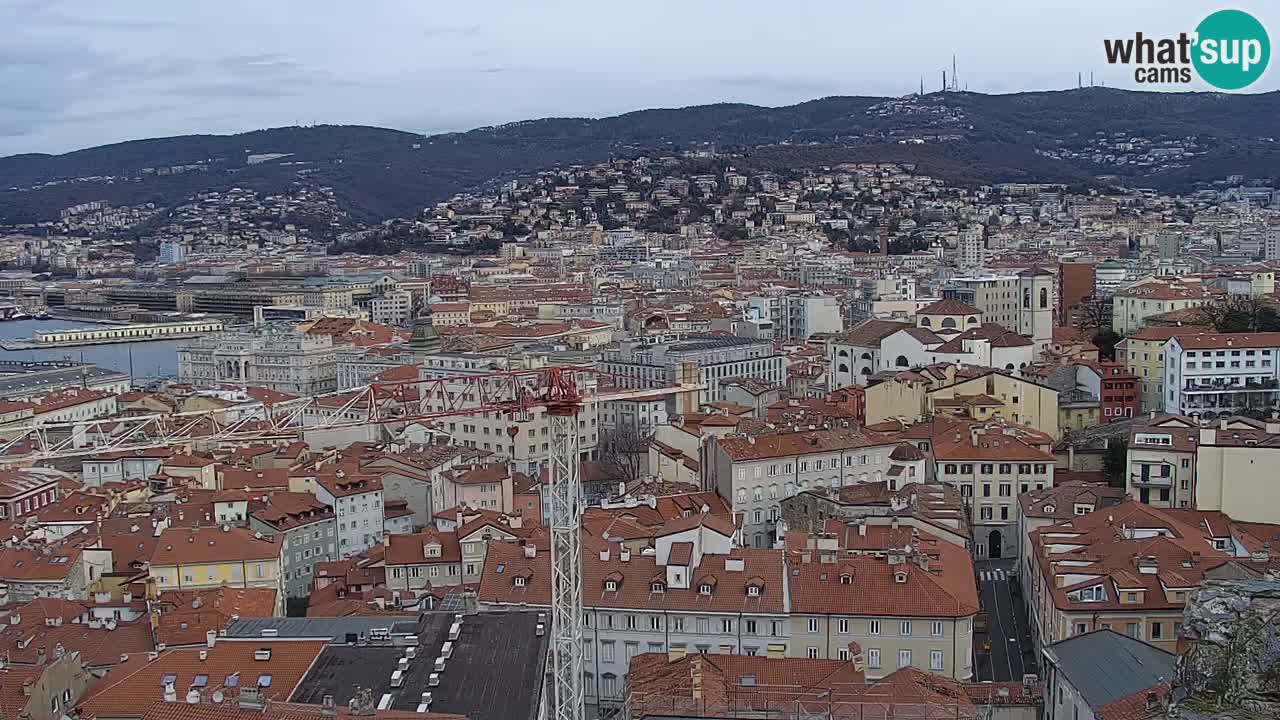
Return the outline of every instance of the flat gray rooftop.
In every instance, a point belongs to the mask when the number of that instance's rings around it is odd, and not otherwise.
[[[541,636],[536,635],[538,612],[508,612],[464,615],[461,633],[436,687],[428,687],[428,680],[455,616],[451,613],[424,613],[413,629],[418,639],[417,657],[411,662],[400,689],[390,687],[390,678],[404,652],[404,646],[372,645],[333,645],[325,649],[289,700],[293,702],[320,704],[325,695],[332,695],[339,706],[345,705],[358,688],[371,688],[375,700],[388,692],[393,695],[392,710],[415,711],[424,691],[433,693],[432,712],[465,714],[470,720],[536,720],[539,716],[551,629]],[[318,629],[305,636],[316,637],[325,635]],[[382,625],[386,627],[386,618],[376,618]],[[371,618],[340,618],[345,621]],[[282,627],[279,637],[287,637]],[[292,618],[306,622],[312,619]]]

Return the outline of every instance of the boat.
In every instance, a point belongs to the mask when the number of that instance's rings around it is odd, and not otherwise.
[[[0,306],[0,320],[8,321],[13,320],[24,320],[29,319],[33,316],[23,311],[18,305],[10,305],[6,306]]]

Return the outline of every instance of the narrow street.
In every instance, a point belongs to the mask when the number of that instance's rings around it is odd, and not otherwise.
[[[1025,673],[1036,673],[1037,664],[1029,634],[1026,609],[1022,598],[1015,595],[1017,582],[1012,573],[1015,567],[1014,559],[975,561],[979,594],[983,610],[987,618],[986,634],[975,634],[975,676],[980,681],[1020,681]],[[984,643],[990,641],[990,653],[984,652]]]

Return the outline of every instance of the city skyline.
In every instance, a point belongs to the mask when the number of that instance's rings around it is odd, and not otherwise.
[[[1111,87],[1141,89],[1127,68],[1105,65],[1102,38],[1134,33],[1169,34],[1191,29],[1209,9],[1191,2],[1171,4],[1159,17],[1147,17],[1140,7],[1093,5],[1054,15],[1050,34],[1044,9],[1011,3],[978,19],[970,9],[938,3],[901,17],[876,8],[823,5],[806,13],[763,18],[773,8],[747,6],[730,15],[705,7],[610,8],[608,12],[584,14],[572,2],[534,8],[503,4],[461,7],[384,3],[369,11],[336,6],[302,17],[289,7],[176,8],[145,3],[105,8],[76,3],[12,3],[0,4],[0,17],[11,34],[0,54],[0,76],[13,91],[0,104],[0,155],[60,152],[133,139],[189,134],[242,132],[267,127],[315,124],[364,124],[432,134],[542,117],[604,117],[641,109],[738,102],[777,107],[829,95],[900,96],[923,88],[935,92],[957,56],[960,89],[989,93],[1070,89],[1081,78]],[[1280,87],[1273,70],[1248,90],[1267,93]],[[1267,7],[1255,2],[1239,5],[1267,22]],[[1186,90],[1211,89],[1197,81]]]

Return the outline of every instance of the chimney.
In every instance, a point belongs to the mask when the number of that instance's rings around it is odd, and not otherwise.
[[[695,701],[701,701],[703,696],[703,667],[702,669],[703,655],[699,653],[694,655],[690,662],[691,684],[692,699]]]
[[[177,701],[177,696],[176,689],[173,683],[168,683],[163,688],[163,701],[172,703]]]
[[[867,531],[867,525],[864,519],[862,522],[858,523],[858,533],[860,537],[866,537]]]
[[[856,673],[862,675],[865,669],[863,649],[861,648],[860,644],[855,641],[851,641],[848,646],[849,650],[850,661]]]
[[[34,683],[32,679],[28,678],[23,681],[22,688],[23,693],[24,697],[29,697],[32,695],[32,691]]]
[[[536,557],[536,546],[530,543],[523,546],[523,556],[528,559],[532,559]]]
[[[608,547],[599,551],[599,558],[601,562],[608,562],[610,558],[610,551]]]
[[[213,630],[209,630],[206,634],[206,644],[208,648],[214,648],[216,644],[217,638],[217,631]]]
[[[327,694],[323,696],[321,707],[321,714],[326,717],[337,717],[337,710],[335,700],[333,695]]]

